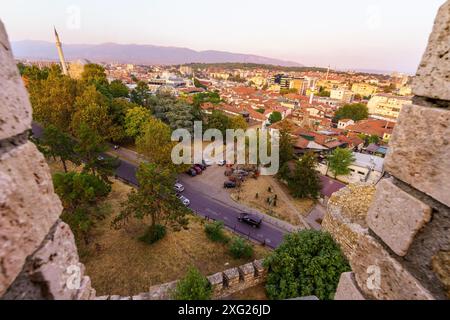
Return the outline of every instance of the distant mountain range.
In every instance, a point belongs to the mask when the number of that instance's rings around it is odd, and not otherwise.
[[[128,44],[105,43],[103,44],[90,45],[84,44],[63,44],[63,50],[67,61],[71,61],[81,59],[86,59],[95,62],[112,62],[123,63],[146,64],[168,65],[194,63],[224,63],[228,62],[266,64],[290,67],[301,67],[302,65],[296,62],[280,60],[261,56],[210,50],[206,51],[197,51],[186,48]],[[13,52],[15,57],[20,59],[43,60],[58,60],[57,50],[54,43],[43,41],[26,40],[13,42],[12,43]]]

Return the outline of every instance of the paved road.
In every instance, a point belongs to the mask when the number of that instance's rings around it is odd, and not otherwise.
[[[195,184],[191,185],[183,193],[191,202],[191,209],[198,215],[214,220],[221,220],[230,229],[250,239],[263,243],[272,248],[276,248],[281,242],[284,236],[287,232],[264,220],[260,228],[256,229],[248,225],[241,223],[236,220],[241,210],[229,206],[213,198],[207,194],[208,190],[202,190],[195,188]],[[138,186],[136,175],[137,168],[136,164],[120,159],[120,164],[116,171],[117,177],[133,185]],[[42,128],[33,123],[32,127],[33,135],[38,138],[42,136]],[[190,177],[182,175],[180,180]]]

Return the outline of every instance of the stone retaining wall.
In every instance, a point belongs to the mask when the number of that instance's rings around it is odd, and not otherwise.
[[[208,276],[207,278],[213,290],[213,299],[224,299],[237,292],[254,287],[265,282],[267,278],[267,271],[263,266],[263,260],[257,260],[235,268],[231,268],[221,272]],[[103,296],[94,298],[97,300],[171,300],[171,294],[176,287],[178,281],[174,281],[167,283],[151,287],[148,292],[143,293],[133,296]]]
[[[364,221],[346,218],[340,205],[331,203],[324,221],[324,228],[329,231],[340,245],[350,262],[354,274],[342,274],[336,295],[336,299],[450,299],[450,81],[450,1],[446,1],[439,10],[429,42],[413,84],[414,104],[403,107],[393,133],[388,154],[385,161],[385,177],[377,185],[374,199],[365,217]]]

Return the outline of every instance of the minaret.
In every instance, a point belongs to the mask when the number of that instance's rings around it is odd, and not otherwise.
[[[326,82],[328,79],[330,70],[330,66],[328,66],[326,76]]]
[[[68,71],[64,56],[62,48],[62,45],[60,41],[59,36],[57,32],[55,27],[54,26],[54,30],[56,41],[56,46],[57,48],[60,61],[62,70],[62,72],[64,75],[68,75]]]

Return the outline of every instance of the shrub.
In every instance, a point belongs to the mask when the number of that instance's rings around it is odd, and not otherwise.
[[[323,300],[329,300],[333,299],[340,276],[344,272],[350,271],[350,268],[340,249],[328,233],[318,231],[307,230],[287,235],[281,245],[264,261],[264,265],[268,268],[268,277],[266,287],[268,295],[271,299],[286,299],[314,295]]]
[[[205,232],[207,236],[211,241],[218,242],[227,242],[228,240],[227,236],[225,235],[223,231],[224,227],[224,223],[221,221],[214,221],[216,222],[206,224],[205,227]]]
[[[212,295],[212,289],[210,284],[206,277],[202,275],[198,269],[191,267],[188,271],[184,278],[179,281],[172,295],[173,299],[178,300],[210,300]]]
[[[235,237],[230,244],[229,249],[230,252],[233,257],[233,258],[237,259],[242,258],[251,258],[253,255],[253,248],[251,245],[241,238]]]
[[[166,230],[165,226],[164,226],[157,224],[149,227],[143,236],[142,236],[138,239],[148,244],[152,244],[164,238],[166,234]]]

